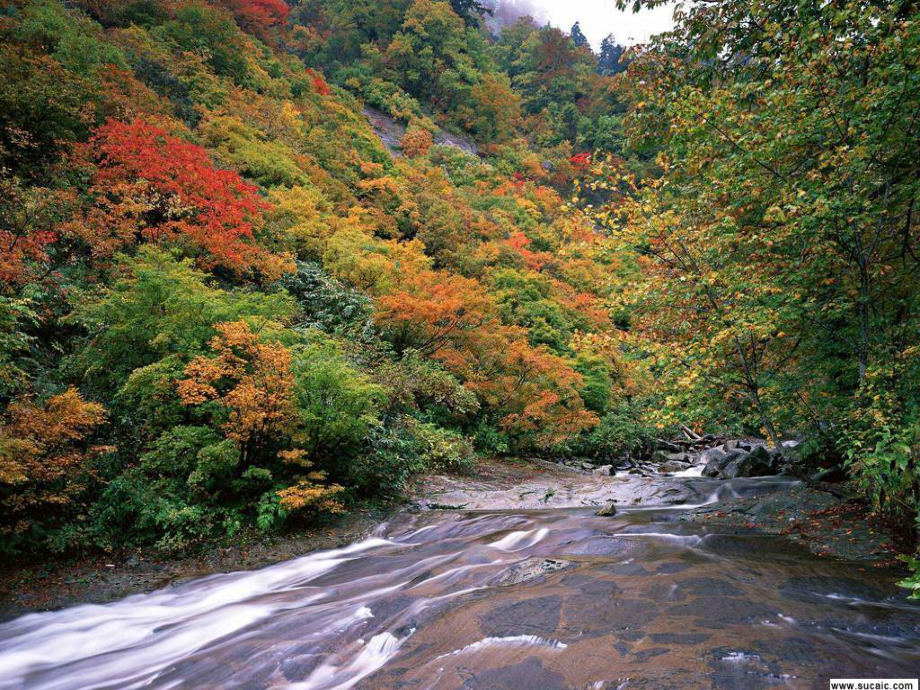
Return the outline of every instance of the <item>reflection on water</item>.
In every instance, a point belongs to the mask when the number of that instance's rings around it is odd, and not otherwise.
[[[482,513],[429,513],[401,518],[370,539],[346,548],[314,554],[258,571],[214,576],[103,606],[80,606],[57,612],[30,615],[0,626],[0,688],[295,688],[304,690],[387,689],[537,690],[639,688],[826,688],[828,677],[916,677],[920,662],[920,607],[909,603],[894,584],[895,574],[858,564],[818,559],[786,540],[749,533],[737,534],[679,521],[680,512],[672,508],[625,511],[613,518],[595,517],[588,509]],[[771,480],[722,483],[722,492],[755,491]],[[703,495],[711,494],[716,482],[688,478]]]

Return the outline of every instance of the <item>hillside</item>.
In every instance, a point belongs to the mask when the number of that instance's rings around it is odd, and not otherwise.
[[[397,496],[411,474],[428,469],[468,467],[476,453],[543,452],[573,444],[583,453],[604,451],[630,414],[630,394],[605,301],[616,287],[617,261],[608,241],[563,201],[585,164],[583,135],[552,114],[570,97],[586,99],[584,123],[613,87],[589,65],[593,56],[562,33],[521,23],[514,38],[498,43],[443,3],[423,1],[385,6],[309,2],[292,9],[280,2],[64,4],[45,0],[6,4],[2,19],[5,82],[2,93],[4,350],[2,365],[4,542],[8,551],[72,551],[136,543],[174,549],[256,525],[264,530],[370,499]],[[554,49],[572,63],[544,77],[539,52]],[[500,61],[521,71],[532,93],[517,92]],[[359,55],[374,34],[389,56]],[[400,140],[382,143],[377,134],[396,131]],[[342,35],[327,26],[351,25]]]
[[[0,552],[21,560],[141,547],[172,554],[253,531],[289,530],[362,505],[399,499],[414,474],[469,470],[479,457],[585,458],[596,464],[650,455],[674,436],[733,435],[764,438],[785,468],[809,482],[836,476],[914,544],[920,492],[917,343],[920,30],[912,3],[795,4],[792,28],[780,3],[701,3],[681,15],[674,31],[627,55],[609,38],[596,56],[577,27],[567,33],[523,18],[501,27],[471,0],[304,0],[292,6],[280,0],[5,0],[0,11],[0,249]]]

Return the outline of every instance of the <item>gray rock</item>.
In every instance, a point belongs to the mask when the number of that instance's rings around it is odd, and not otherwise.
[[[678,453],[682,451],[682,447],[679,445],[673,442],[662,440],[658,440],[656,443],[658,450],[666,452],[674,453]]]
[[[607,476],[614,474],[613,465],[602,465],[592,470],[592,474],[596,475],[600,475]]]
[[[737,458],[743,455],[743,452],[736,449],[733,449],[728,452],[723,452],[718,454],[714,454],[707,462],[703,471],[703,476],[710,477],[721,477],[726,467]]]
[[[629,455],[625,455],[618,458],[613,461],[613,465],[618,469],[623,470],[628,469],[634,466],[634,463],[632,459]]]
[[[699,457],[701,464],[706,464],[711,460],[721,458],[726,456],[727,452],[720,447],[715,447],[704,450],[700,453]]]
[[[682,462],[689,463],[688,454],[683,452],[670,452],[658,450],[653,453],[651,460],[653,463]]]
[[[724,467],[721,474],[726,478],[767,476],[777,473],[777,465],[775,457],[765,446],[760,445],[754,447],[751,452],[735,458]]]
[[[766,446],[766,440],[762,439],[755,439],[751,440],[743,440],[738,442],[738,447],[749,452],[753,450],[759,446]]]
[[[691,466],[690,463],[671,460],[660,465],[658,469],[658,473],[672,473],[681,471],[687,469]]]
[[[595,512],[595,515],[600,516],[613,516],[617,514],[617,509],[614,501],[610,500],[605,503],[599,510]]]
[[[508,586],[518,584],[541,577],[541,576],[573,566],[572,562],[559,559],[550,559],[530,558],[511,566],[501,573],[497,582],[498,586]]]

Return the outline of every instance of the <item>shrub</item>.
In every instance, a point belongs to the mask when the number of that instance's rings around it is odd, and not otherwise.
[[[88,461],[93,457],[111,449],[91,444],[92,434],[104,421],[106,411],[100,404],[85,401],[76,389],[70,388],[42,403],[29,400],[18,400],[8,407],[6,418],[0,426],[0,505],[3,509],[0,521],[0,550],[13,551],[25,545],[49,547],[64,550],[74,544],[53,544],[48,537],[51,532],[76,514],[79,509],[78,497],[91,479]]]
[[[641,411],[628,402],[623,401],[601,417],[598,426],[561,449],[564,452],[594,457],[611,458],[630,452],[635,452],[649,444],[654,431],[642,417]]]
[[[457,432],[426,423],[417,423],[412,430],[419,448],[419,453],[425,470],[437,470],[458,473],[466,473],[471,470],[475,462],[475,454],[470,440]]]

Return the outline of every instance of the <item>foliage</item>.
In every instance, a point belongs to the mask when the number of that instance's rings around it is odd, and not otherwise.
[[[187,357],[201,352],[214,333],[214,323],[249,318],[265,328],[267,320],[283,320],[293,315],[293,305],[284,295],[262,295],[243,291],[229,292],[207,285],[207,275],[194,268],[189,259],[179,260],[156,247],[144,247],[137,256],[123,260],[121,276],[98,300],[88,300],[77,308],[72,318],[89,330],[90,339],[83,351],[77,354],[77,364],[92,388],[102,391],[114,391],[134,371],[172,356]]]
[[[608,36],[595,56],[578,25],[568,33],[524,19],[490,34],[481,2],[431,0],[182,1],[24,0],[3,9],[0,28],[0,378],[3,460],[4,549],[21,553],[148,544],[175,550],[252,527],[275,531],[362,500],[396,498],[420,471],[466,471],[477,454],[581,454],[603,458],[640,450],[681,423],[702,431],[805,436],[818,457],[845,459],[856,485],[876,509],[909,525],[917,513],[917,225],[918,27],[911,7],[875,3],[696,3],[681,11],[675,30],[628,54]]]
[[[234,173],[214,168],[205,151],[140,120],[127,124],[111,120],[98,129],[90,142],[96,165],[92,178],[92,190],[99,200],[85,221],[87,226],[81,233],[96,255],[107,255],[140,238],[156,243],[174,242],[189,244],[192,251],[202,254],[200,261],[206,267],[222,266],[235,271],[260,270],[270,277],[277,277],[283,269],[283,262],[262,250],[252,242],[253,221],[264,207],[254,187],[244,182]]]
[[[44,542],[43,546],[54,548],[54,542],[49,541],[48,528],[73,516],[78,496],[93,479],[89,461],[92,457],[108,449],[91,444],[92,433],[105,419],[105,410],[100,404],[85,401],[73,387],[53,396],[43,403],[22,399],[9,404],[4,422],[0,426],[0,501],[4,507],[1,526],[6,549],[12,550],[27,542]]]
[[[662,147],[659,178],[638,179],[619,160],[595,169],[590,185],[603,187],[610,199],[596,217],[614,233],[638,280],[619,297],[622,310],[630,315],[631,337],[665,385],[660,425],[688,418],[707,425],[737,425],[778,440],[780,432],[794,429],[846,460],[855,480],[874,508],[910,525],[918,514],[918,480],[915,468],[917,371],[913,346],[917,327],[916,113],[920,103],[917,63],[920,37],[913,10],[901,4],[795,2],[789,5],[767,2],[696,4],[683,14],[676,28],[636,55],[625,79],[632,103],[626,129],[637,142],[654,139]]]

